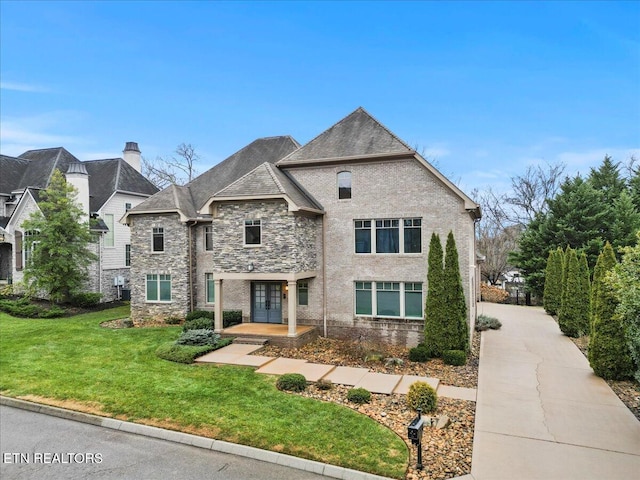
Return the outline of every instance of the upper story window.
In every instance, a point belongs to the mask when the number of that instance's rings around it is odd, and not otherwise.
[[[421,253],[421,218],[410,218],[408,219],[389,219],[367,220],[355,220],[354,224],[355,250],[356,253],[370,253],[374,252],[383,254],[396,253],[404,254],[409,253]],[[374,228],[375,234],[371,235]]]
[[[132,208],[132,204],[130,203],[125,203],[125,210],[128,211]]]
[[[338,199],[352,199],[352,176],[351,172],[347,171],[342,171],[337,174],[338,190]]]
[[[164,227],[154,227],[152,235],[152,252],[164,252]]]
[[[204,242],[205,250],[208,251],[212,251],[213,249],[213,226],[205,226],[204,229]]]
[[[245,220],[244,231],[244,245],[261,245],[261,220]]]
[[[114,214],[105,214],[104,219],[106,226],[109,228],[104,237],[104,247],[113,247],[115,242],[114,229]]]

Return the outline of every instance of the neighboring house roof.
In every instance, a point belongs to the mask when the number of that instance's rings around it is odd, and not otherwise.
[[[206,213],[211,202],[255,198],[284,198],[289,205],[289,209],[293,211],[301,209],[321,213],[322,209],[311,197],[305,194],[292,178],[269,162],[265,162],[228,186],[211,196],[210,200],[203,206],[201,212]]]
[[[195,218],[203,205],[209,200],[213,193],[220,191],[256,168],[265,162],[273,164],[299,147],[299,143],[289,136],[277,136],[257,139],[199,176],[184,186],[173,185],[157,193],[127,212],[123,218],[124,222],[129,215],[147,213],[176,212],[180,214],[182,219]]]
[[[95,160],[83,162],[89,175],[90,205],[90,210],[93,212],[98,211],[115,192],[138,194],[149,196],[159,191],[152,183],[121,158],[109,159]]]
[[[416,152],[379,122],[361,107],[353,112],[297,150],[278,162],[278,166],[282,167],[339,161],[350,158],[359,158],[401,155],[412,155]]]

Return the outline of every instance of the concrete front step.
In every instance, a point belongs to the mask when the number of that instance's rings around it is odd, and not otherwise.
[[[239,344],[258,345],[265,345],[269,342],[269,338],[257,337],[238,337],[233,340],[234,345],[235,344]]]

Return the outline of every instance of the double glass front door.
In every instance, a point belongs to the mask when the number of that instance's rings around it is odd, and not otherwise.
[[[252,305],[253,322],[260,323],[282,323],[282,311],[281,302],[282,294],[281,290],[282,286],[281,283],[253,282],[252,294],[253,298]]]

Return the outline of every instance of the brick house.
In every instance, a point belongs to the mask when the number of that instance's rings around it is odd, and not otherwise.
[[[280,325],[288,339],[295,339],[310,329],[300,329],[300,325],[317,327],[313,330],[327,336],[375,336],[397,344],[416,345],[423,329],[428,243],[433,232],[439,233],[443,242],[450,230],[455,235],[471,325],[475,321],[476,275],[475,223],[480,217],[480,207],[413,150],[361,107],[302,147],[289,136],[258,139],[186,185],[167,188],[127,212],[123,219],[132,229],[132,316],[135,321],[170,316],[183,316],[195,308],[215,311],[215,329],[223,332],[222,310],[242,310],[243,325]]]
[[[62,147],[27,151],[16,158],[0,154],[0,283],[20,283],[31,251],[36,245],[30,238],[32,232],[24,231],[22,224],[38,207],[40,190],[47,188],[54,170],[59,169],[65,176],[66,180],[78,190],[77,200],[84,212],[86,220],[93,219],[92,226],[95,242],[88,247],[99,257],[89,268],[88,291],[103,293],[102,301],[111,301],[122,295],[122,288],[129,286],[130,254],[130,232],[128,227],[118,222],[124,213],[158,191],[141,173],[140,152],[135,142],[127,142],[121,158],[81,161]],[[121,280],[122,285],[114,285],[116,279]]]

